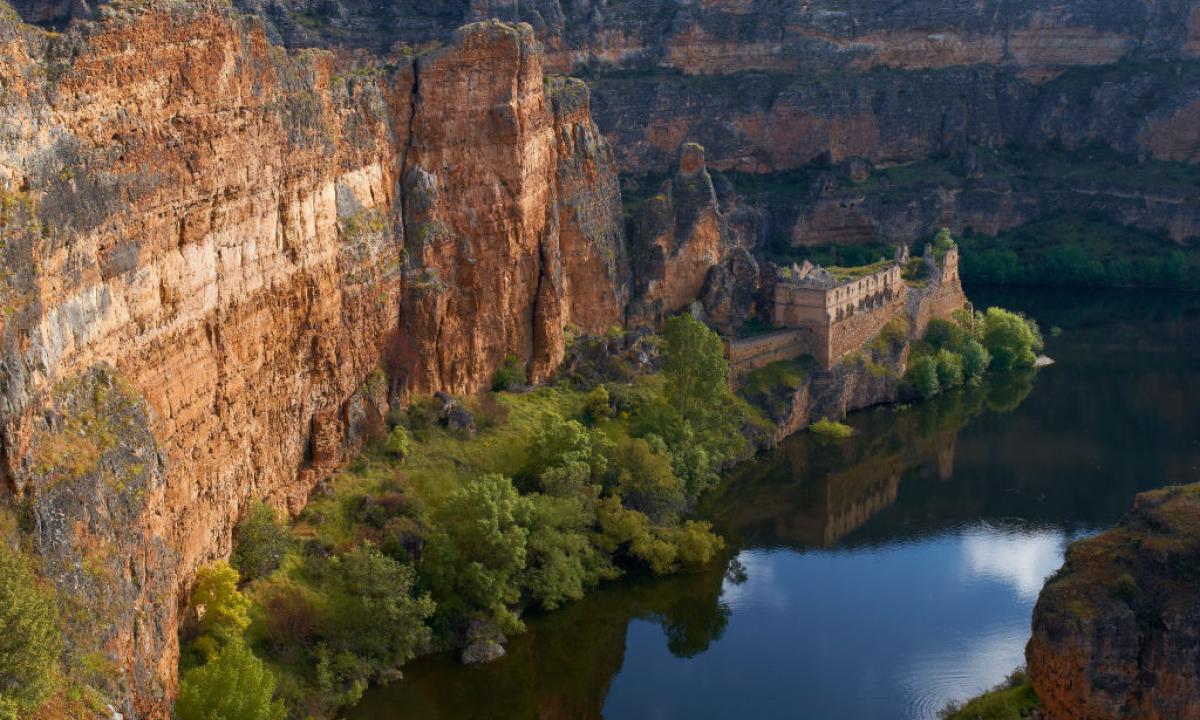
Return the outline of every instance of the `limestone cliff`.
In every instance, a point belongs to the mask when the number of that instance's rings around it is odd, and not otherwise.
[[[1033,635],[1026,652],[1029,676],[1050,720],[1087,719],[1162,720],[1200,716],[1200,678],[1195,671],[1200,664],[1200,582],[1195,571],[1200,557],[1200,488],[1186,485],[1139,495],[1132,510],[1113,530],[1069,546],[1064,567],[1046,583],[1033,614]]]
[[[544,377],[559,360],[568,321],[599,329],[620,321],[623,303],[622,221],[611,154],[588,117],[586,94],[574,87],[555,102],[544,87],[539,49],[529,31],[492,23],[464,29],[447,48],[389,70],[343,69],[328,52],[289,54],[270,44],[260,27],[217,5],[171,3],[125,10],[103,5],[100,16],[52,34],[6,18],[0,24],[3,141],[0,145],[0,232],[4,262],[0,348],[1,501],[28,520],[30,543],[59,592],[76,656],[105,659],[95,681],[137,717],[165,717],[174,687],[182,600],[196,565],[227,553],[238,514],[255,497],[296,512],[311,489],[407,391],[478,389],[508,353],[530,361],[535,376]]]
[[[641,202],[631,215],[629,238],[634,274],[634,291],[629,313],[631,323],[653,325],[667,314],[684,309],[702,296],[710,271],[720,267],[737,252],[738,258],[747,259],[749,251],[757,249],[761,240],[761,221],[755,211],[734,206],[722,207],[706,165],[704,148],[695,143],[685,143],[680,146],[677,173],[659,186],[657,193]],[[743,276],[742,289],[753,289],[757,283],[755,267]],[[747,263],[754,266],[753,257]]]
[[[453,44],[418,59],[415,66],[417,92],[404,174],[407,289],[402,311],[406,337],[412,340],[410,389],[473,392],[482,389],[507,354],[529,360],[532,380],[545,380],[562,359],[564,325],[571,322],[599,332],[623,320],[624,275],[623,222],[611,153],[589,119],[586,87],[561,80],[552,99],[544,83],[540,50],[529,28],[487,22],[460,30]]]

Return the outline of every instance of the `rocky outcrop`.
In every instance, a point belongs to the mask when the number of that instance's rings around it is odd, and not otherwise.
[[[722,265],[736,249],[751,250],[759,246],[761,238],[761,220],[755,210],[737,207],[722,209],[706,165],[704,147],[691,142],[680,145],[677,174],[661,184],[657,194],[643,201],[631,214],[629,240],[635,287],[628,316],[632,323],[653,325],[667,314],[681,310],[700,298],[711,270]],[[740,254],[744,268],[735,270],[740,274],[756,275],[757,270],[746,263],[744,254]],[[722,302],[715,298],[714,306]],[[718,277],[713,283],[722,284]]]
[[[540,50],[529,27],[490,22],[463,28],[452,44],[416,61],[416,94],[404,175],[407,292],[401,306],[405,336],[415,344],[408,350],[407,385],[409,389],[475,393],[490,383],[491,374],[509,354],[528,360],[531,380],[545,380],[563,358],[563,328],[571,322],[601,331],[622,320],[624,299],[622,214],[611,154],[587,115],[587,91],[581,84],[561,80],[552,98],[544,84]]]
[[[0,231],[4,264],[0,326],[0,500],[38,523],[32,539],[65,609],[87,608],[71,620],[104,630],[77,647],[112,670],[96,680],[128,716],[166,718],[176,679],[180,609],[197,565],[227,554],[239,513],[255,497],[298,512],[310,491],[409,392],[479,390],[508,353],[528,362],[535,377],[545,377],[562,357],[564,327],[571,322],[602,328],[620,320],[623,226],[611,154],[587,115],[586,92],[552,101],[531,31],[493,23],[468,28],[439,52],[388,70],[346,70],[327,52],[286,53],[270,45],[262,31],[218,5],[172,3],[127,9],[99,6],[102,21],[77,21],[60,34],[0,20],[3,140],[0,144]]]
[[[1186,485],[1139,495],[1131,512],[1113,529],[1096,537],[1074,543],[1068,549],[1064,567],[1046,583],[1034,611],[1032,638],[1027,649],[1028,673],[1049,719],[1087,718],[1091,720],[1160,720],[1200,716],[1200,605],[1200,581],[1196,572],[1200,558],[1200,488]]]

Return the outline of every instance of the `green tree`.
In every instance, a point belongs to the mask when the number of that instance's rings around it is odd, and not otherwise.
[[[937,371],[937,364],[933,357],[928,355],[923,355],[913,360],[908,370],[911,384],[920,396],[927,399],[937,394],[941,389]]]
[[[956,387],[962,384],[964,372],[962,357],[944,348],[937,351],[934,357],[936,364],[937,379],[940,388],[946,390]]]
[[[969,380],[974,380],[982,377],[991,363],[991,356],[977,340],[970,338],[964,343],[962,352],[963,370],[965,377]]]
[[[536,494],[529,497],[532,505],[531,524],[527,545],[528,557],[522,584],[529,596],[543,609],[552,610],[567,602],[580,599],[588,589],[604,579],[615,579],[619,574],[608,559],[590,540],[591,527],[596,523],[595,505],[580,497],[558,497]]]
[[[568,496],[579,492],[585,484],[599,483],[608,465],[608,455],[612,449],[612,442],[602,433],[590,430],[577,421],[564,419],[553,414],[534,434],[531,445],[530,456],[524,475],[534,478],[543,492],[560,496]]]
[[[604,418],[611,417],[613,413],[609,391],[604,385],[598,385],[589,392],[585,399],[584,416],[590,424],[594,424]]]
[[[327,601],[318,623],[320,634],[335,651],[350,652],[367,665],[372,673],[397,667],[411,659],[431,637],[424,621],[434,613],[434,601],[427,595],[417,596],[414,592],[416,573],[413,566],[401,563],[368,544],[360,545],[344,555],[329,559],[322,571],[321,588]]]
[[[23,558],[10,552],[0,543],[0,720],[11,720],[26,717],[54,691],[57,663],[62,647],[56,605],[51,595],[46,592],[28,562]]]
[[[422,567],[438,605],[438,617],[442,620],[478,618],[494,620],[502,632],[516,632],[522,625],[510,607],[520,599],[519,577],[526,567],[528,531],[531,510],[530,501],[520,496],[508,478],[493,474],[474,479],[451,494],[435,514],[435,528],[425,549]]]
[[[1025,367],[1030,367],[1035,363],[1037,355],[1043,348],[1043,341],[1039,330],[1035,322],[1021,315],[999,308],[993,307],[988,309],[984,318],[982,344],[992,357],[994,367],[1001,370]]]
[[[673,523],[687,507],[687,500],[682,481],[674,475],[671,455],[655,453],[645,439],[626,439],[620,443],[614,458],[617,479],[616,488],[626,506],[644,514],[655,524]]]
[[[176,708],[176,717],[180,720],[283,720],[287,712],[281,700],[274,699],[275,679],[267,668],[239,638],[227,644],[210,662],[185,673],[181,682]]]
[[[940,261],[950,249],[955,247],[956,244],[948,228],[942,227],[935,236],[933,244],[933,249],[935,257]]]
[[[690,315],[684,314],[667,319],[663,333],[666,343],[666,356],[662,365],[666,381],[666,394],[669,401],[686,420],[698,428],[709,424],[713,416],[724,414],[726,400],[730,393],[728,386],[729,366],[724,356],[724,346],[719,336]]]
[[[609,554],[625,553],[630,557],[644,564],[656,575],[670,574],[676,567],[678,548],[659,534],[645,515],[641,512],[624,507],[619,496],[610,496],[600,502],[598,515],[600,531],[596,542]]]
[[[249,614],[250,600],[237,590],[238,572],[226,562],[220,561],[200,568],[197,574],[197,583],[191,599],[200,617],[195,647],[208,661],[215,659],[223,646],[240,637],[250,622]]]
[[[263,502],[259,501],[254,503],[235,529],[236,546],[231,558],[232,564],[245,579],[255,579],[269,575],[277,569],[294,542],[288,529],[279,519],[275,510]]]

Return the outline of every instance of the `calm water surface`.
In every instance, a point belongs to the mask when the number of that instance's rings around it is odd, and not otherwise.
[[[848,443],[824,444],[805,434],[733,472],[702,509],[730,541],[731,551],[712,571],[659,581],[632,582],[610,587],[556,613],[531,619],[528,633],[510,642],[508,658],[485,668],[463,668],[450,656],[431,657],[406,667],[406,680],[370,691],[350,717],[380,720],[503,718],[772,718],[927,720],[950,700],[964,699],[996,683],[1021,662],[1033,606],[1044,578],[1060,565],[1066,543],[1115,523],[1138,491],[1200,478],[1200,295],[975,289],[971,294],[977,305],[998,304],[1025,311],[1062,335],[1048,339],[1048,351],[1059,363],[1041,372],[1007,376],[908,410],[880,409],[857,414],[848,421],[861,431]]]

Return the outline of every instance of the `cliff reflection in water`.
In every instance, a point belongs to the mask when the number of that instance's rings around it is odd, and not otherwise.
[[[946,481],[953,475],[957,434],[971,419],[988,410],[1002,413],[1014,410],[1031,391],[1035,375],[1031,370],[991,378],[986,384],[964,389],[909,408],[880,408],[859,414],[853,420],[857,433],[850,441],[832,442],[807,434],[793,436],[771,453],[733,471],[721,491],[708,501],[701,511],[740,547],[791,547],[797,549],[832,547],[896,502],[903,477]],[[941,517],[930,527],[912,526],[913,531],[940,529]]]
[[[1110,525],[1127,511],[1136,492],[1172,483],[1200,482],[1200,334],[1200,295],[1016,291],[997,294],[971,292],[978,308],[996,304],[1028,311],[1046,328],[1062,326],[1062,337],[1048,337],[1048,352],[1059,364],[1041,372],[1008,375],[907,409],[881,408],[851,417],[858,434],[844,443],[826,443],[805,433],[732,472],[701,509],[730,540],[729,555],[705,573],[614,585],[555,613],[529,619],[529,633],[510,641],[508,658],[485,668],[462,668],[451,655],[428,658],[405,667],[405,680],[372,691],[349,717],[391,720],[482,717],[547,719],[740,717],[872,720],[931,720],[948,699],[963,699],[996,682],[1021,661],[1034,600],[1044,577],[1059,565],[1067,541]]]

